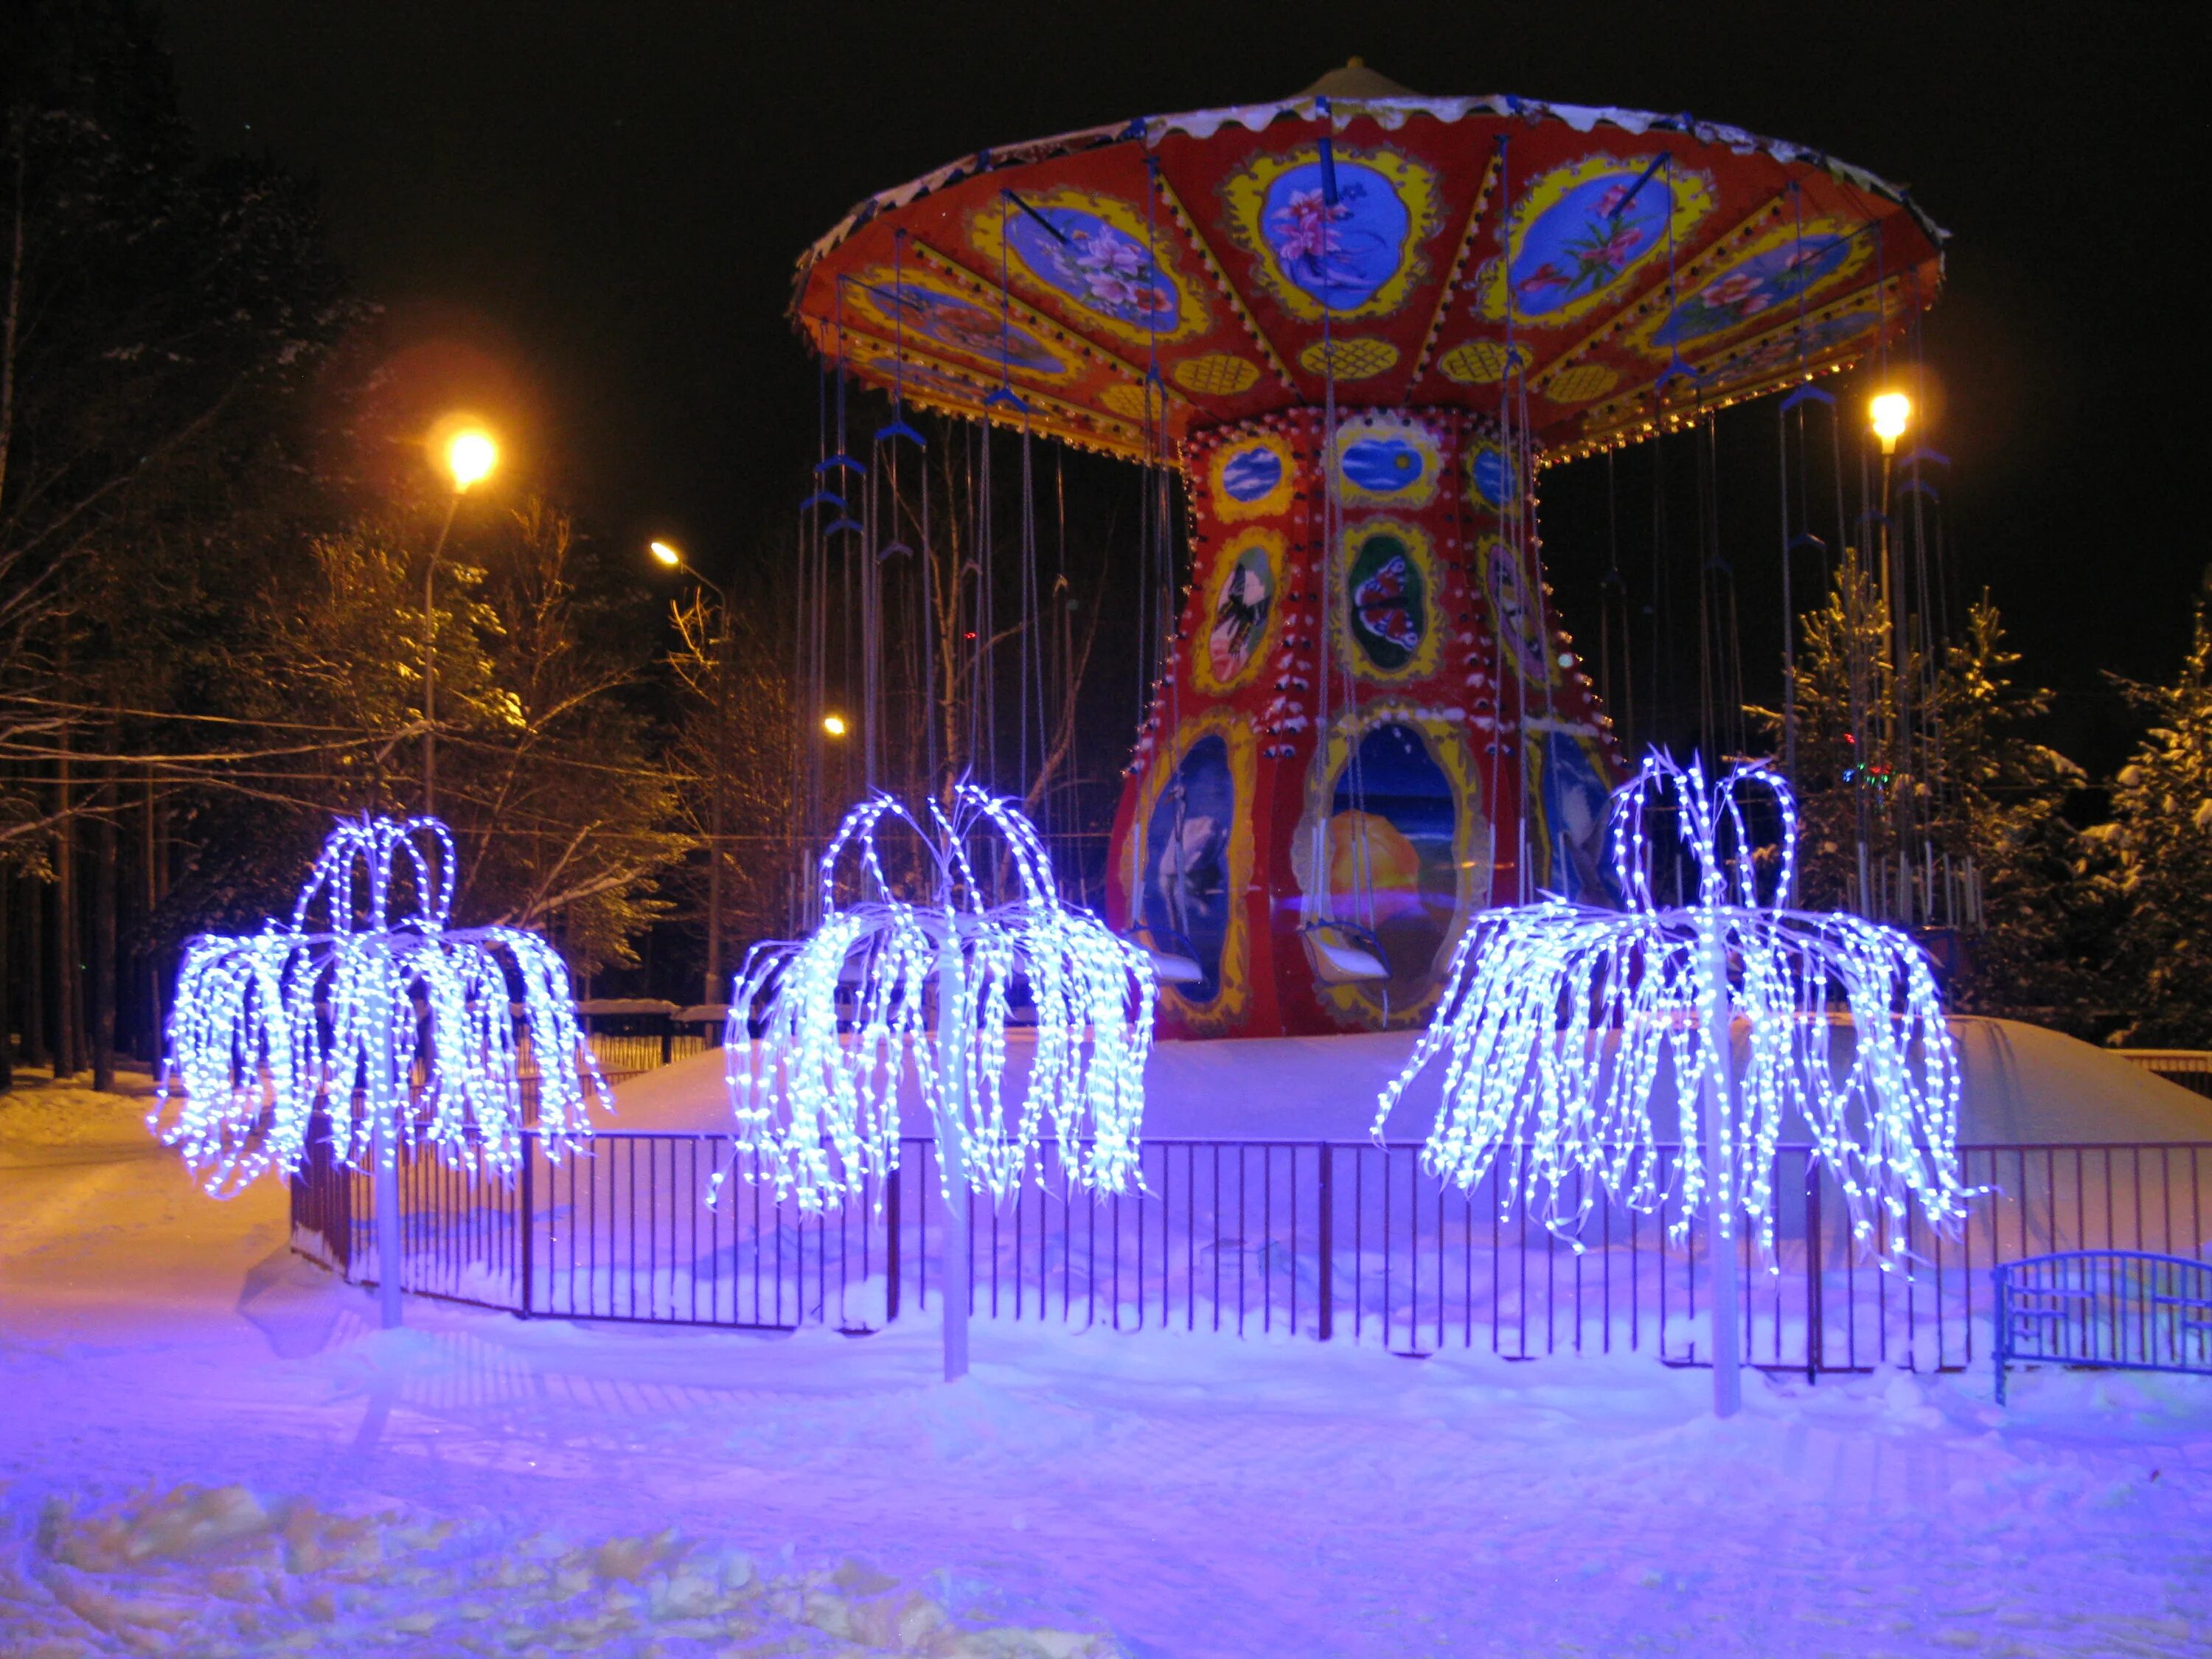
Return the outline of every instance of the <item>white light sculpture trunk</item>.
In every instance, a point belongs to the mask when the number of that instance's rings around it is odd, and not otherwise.
[[[397,1169],[400,1152],[428,1142],[447,1163],[471,1175],[512,1176],[524,1153],[526,1116],[515,1036],[516,991],[538,1073],[538,1135],[552,1159],[589,1138],[585,1090],[607,1091],[578,1025],[565,964],[539,937],[516,928],[448,929],[455,861],[450,834],[437,819],[367,817],[343,822],[327,840],[289,921],[245,937],[198,936],[187,945],[167,1033],[167,1057],[149,1125],[166,1143],[180,1146],[212,1195],[228,1198],[265,1171],[297,1172],[317,1105],[324,1107],[337,1158],[374,1173],[383,1322],[399,1323],[400,1243]],[[397,887],[411,898],[412,910],[398,915]]]
[[[820,926],[804,940],[756,946],[734,985],[725,1066],[742,1173],[811,1213],[836,1208],[898,1167],[901,1085],[910,1078],[935,1128],[945,1224],[945,1370],[948,1381],[966,1370],[966,1202],[971,1191],[1003,1202],[1033,1169],[1048,1135],[1071,1184],[1092,1191],[1125,1193],[1133,1184],[1157,987],[1146,953],[1058,896],[1037,832],[1013,805],[963,783],[948,813],[930,802],[927,830],[888,797],[876,796],[847,814],[820,865]],[[1009,1089],[1006,1031],[1018,980],[1035,1007],[1035,1044],[1025,1084]],[[901,872],[927,902],[904,899],[878,833],[893,823],[911,832]],[[988,902],[978,867],[1003,870],[1012,897]],[[841,873],[854,896],[840,903]]]
[[[1441,1062],[1443,1103],[1423,1156],[1426,1166],[1469,1190],[1495,1170],[1501,1209],[1516,1201],[1579,1250],[1582,1223],[1607,1201],[1650,1212],[1674,1193],[1678,1242],[1699,1212],[1707,1217],[1716,1410],[1736,1408],[1740,1346],[1735,1263],[1742,1228],[1771,1261],[1777,1224],[1772,1161],[1786,1122],[1802,1122],[1816,1158],[1839,1186],[1856,1246],[1892,1271],[1913,1200],[1929,1225],[1948,1230],[1965,1213],[1955,1140],[1960,1066],[1927,957],[1904,933],[1845,915],[1791,910],[1796,838],[1795,803],[1782,780],[1741,765],[1710,787],[1701,769],[1653,755],[1613,799],[1609,835],[1625,910],[1599,910],[1549,899],[1483,915],[1462,939],[1435,1018],[1378,1105],[1376,1134],[1417,1075]],[[1680,1114],[1680,1159],[1665,1188],[1659,1182],[1652,1100],[1669,1073]],[[1695,901],[1662,908],[1652,892],[1653,851],[1678,853],[1695,875]],[[1656,805],[1676,817],[1675,848],[1656,848],[1646,815]],[[1771,839],[1753,836],[1756,789],[1771,818]],[[1733,1031],[1741,1026],[1748,1054],[1740,1072],[1733,1061]]]

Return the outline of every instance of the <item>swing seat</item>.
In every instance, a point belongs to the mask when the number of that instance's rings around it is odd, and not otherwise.
[[[1186,985],[1201,982],[1206,976],[1203,969],[1195,960],[1187,956],[1164,953],[1147,948],[1146,951],[1156,981],[1163,984]]]
[[[1187,985],[1201,983],[1206,976],[1197,958],[1196,948],[1188,939],[1178,933],[1170,934],[1164,941],[1151,925],[1140,923],[1128,931],[1126,938],[1146,953],[1157,982],[1168,985]]]
[[[1341,921],[1326,921],[1309,923],[1299,931],[1316,976],[1324,984],[1334,985],[1381,982],[1391,977],[1383,946],[1371,930]]]

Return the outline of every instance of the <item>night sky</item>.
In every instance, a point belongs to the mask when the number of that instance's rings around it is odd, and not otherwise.
[[[400,342],[428,344],[459,400],[485,405],[523,440],[519,475],[573,499],[605,536],[688,535],[708,568],[734,569],[801,494],[813,443],[814,374],[783,317],[793,259],[857,198],[981,147],[1151,112],[1288,96],[1352,53],[1421,93],[1512,92],[1547,100],[1686,112],[1814,145],[1903,183],[1954,236],[1948,292],[1927,323],[1928,352],[1949,410],[1932,441],[1957,463],[1948,504],[1967,585],[1991,586],[2035,677],[2068,696],[2053,736],[2092,764],[2118,759],[2125,724],[2099,671],[2168,676],[2186,640],[2190,603],[2209,556],[2198,490],[2204,471],[2201,172],[2184,165],[2207,154],[2203,9],[2189,4],[1630,7],[1584,4],[1345,6],[865,4],[482,3],[466,0],[171,0],[167,23],[188,114],[210,147],[257,147],[319,177],[337,248]],[[1549,523],[1549,550],[1569,605],[1596,551],[1577,542],[1588,510]],[[1731,503],[1740,565],[1771,556],[1771,498]]]

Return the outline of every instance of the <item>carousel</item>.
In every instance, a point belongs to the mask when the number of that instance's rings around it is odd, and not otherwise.
[[[1142,466],[1143,653],[1152,686],[1115,815],[1104,896],[1108,924],[1150,953],[1164,1035],[1258,1036],[1419,1028],[1435,1013],[1460,940],[1477,915],[1550,895],[1583,905],[1621,901],[1606,843],[1607,799],[1631,771],[1599,681],[1556,611],[1538,521],[1546,468],[1712,425],[1717,410],[1771,393],[1783,410],[1783,559],[1853,541],[1837,455],[1835,523],[1814,534],[1816,488],[1792,482],[1789,422],[1802,459],[1846,423],[1823,379],[1908,349],[1942,280],[1943,234],[1899,187],[1814,149],[1679,114],[1409,92],[1355,61],[1286,101],[1150,117],[985,151],[861,202],[802,258],[792,313],[823,364],[823,450],[806,517],[802,672],[822,702],[840,628],[872,787],[894,748],[947,771],[955,744],[926,708],[902,733],[883,690],[901,648],[932,690],[987,679],[986,652],[1044,653],[1054,629],[1036,553],[1035,446],[1073,445]],[[1018,577],[950,592],[914,545],[930,524],[928,441],[907,416],[921,408],[969,422],[983,470],[982,507],[1012,499],[1021,524],[970,526],[978,547],[1011,547]],[[892,418],[865,436],[848,416],[848,386],[887,393]],[[1026,668],[1007,711],[971,698],[967,720],[1033,722]]]

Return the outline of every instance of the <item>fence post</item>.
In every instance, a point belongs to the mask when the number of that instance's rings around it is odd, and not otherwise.
[[[387,1114],[380,1114],[375,1121],[371,1142],[381,1328],[396,1329],[404,1323],[401,1294],[403,1243],[398,1164],[398,1149]]]
[[[1332,1146],[1324,1140],[1318,1147],[1318,1240],[1317,1339],[1327,1342],[1333,1338],[1333,1317],[1334,1184]]]
[[[672,1048],[674,1029],[672,1018],[664,1016],[660,1021],[659,1043],[660,1052],[660,1065],[664,1067],[672,1063]]]
[[[901,1294],[902,1251],[901,1235],[901,1168],[895,1166],[887,1171],[884,1210],[886,1230],[886,1322],[898,1318]]]
[[[533,1307],[534,1262],[534,1209],[532,1163],[534,1136],[526,1130],[522,1136],[520,1178],[518,1202],[518,1219],[520,1232],[518,1255],[520,1273],[520,1316],[526,1319],[532,1316]]]
[[[1728,1418],[1740,1410],[1742,1331],[1739,1311],[1735,1222],[1738,1195],[1723,1127],[1735,1127],[1735,1106],[1726,935],[1721,926],[1704,927],[1702,986],[1708,1057],[1701,1087],[1700,1113],[1705,1167],[1711,1184],[1705,1206],[1708,1220],[1708,1255],[1711,1265],[1708,1314],[1715,1417]]]
[[[1824,1245],[1821,1214],[1821,1166],[1818,1157],[1809,1150],[1806,1154],[1806,1208],[1808,1338],[1807,1374],[1808,1383],[1816,1381],[1818,1373],[1824,1368],[1824,1319],[1823,1291]]]
[[[969,1049],[974,1040],[972,1009],[965,1000],[963,948],[948,918],[945,937],[940,947],[937,1004],[940,1074],[947,1082],[938,1100],[937,1143],[945,1218],[941,1237],[945,1262],[943,1325],[944,1380],[953,1382],[966,1375],[969,1368],[969,1328],[974,1290],[973,1261],[969,1243],[969,1180],[963,1148],[964,1085]]]

